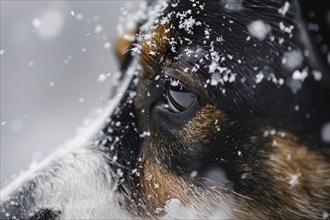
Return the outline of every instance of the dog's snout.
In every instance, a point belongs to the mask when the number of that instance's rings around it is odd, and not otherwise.
[[[1,190],[0,218],[1,219],[29,219],[30,216],[31,218],[31,211],[32,211],[35,204],[35,186],[34,181],[30,181],[25,184],[25,185],[20,187],[13,192],[9,197],[5,198],[3,198],[3,193]]]
[[[59,211],[47,209],[42,209],[38,211],[30,218],[28,219],[31,220],[54,220],[58,219],[57,216],[58,218],[61,212]]]
[[[38,190],[35,185],[36,182],[32,180],[26,183],[21,187],[4,202],[1,203],[0,216],[0,220],[11,219],[16,219],[39,220],[54,220],[59,218],[61,211],[53,209],[47,208],[38,208],[39,205],[37,201],[35,196]]]

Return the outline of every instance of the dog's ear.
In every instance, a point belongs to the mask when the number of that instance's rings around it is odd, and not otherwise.
[[[126,70],[129,65],[132,58],[131,49],[132,49],[135,42],[136,42],[135,38],[138,31],[138,27],[134,27],[125,31],[124,33],[117,38],[115,46],[115,53],[117,58],[120,65],[120,70],[124,71],[125,70]]]
[[[148,16],[144,17],[142,15],[141,20],[134,18],[135,21],[133,25],[129,21],[129,27],[123,27],[124,29],[117,39],[115,43],[115,54],[119,62],[120,66],[120,71],[125,72],[129,66],[133,58],[132,51],[133,48],[137,41],[138,34],[140,33],[140,27],[147,22],[148,18]],[[142,1],[142,5],[144,5],[147,7],[143,7],[142,6],[143,10],[149,10],[153,5],[157,3],[157,1],[151,0],[145,0],[145,2]],[[145,14],[149,14],[145,11],[144,15]]]

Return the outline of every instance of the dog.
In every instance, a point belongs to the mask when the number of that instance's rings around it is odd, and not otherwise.
[[[330,2],[318,0],[166,0],[168,1],[147,1],[134,18],[136,22],[135,27],[126,31],[134,40],[127,36],[119,39],[116,49],[121,65],[122,74],[115,95],[94,123],[75,139],[46,159],[36,168],[25,173],[1,191],[1,219],[134,219],[138,218],[169,219],[329,219],[330,207],[330,133],[330,52]]]

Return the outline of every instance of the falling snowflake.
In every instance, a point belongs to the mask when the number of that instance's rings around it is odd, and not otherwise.
[[[263,21],[261,20],[257,20],[252,22],[248,25],[248,30],[251,36],[255,37],[256,38],[261,41],[264,40],[267,35],[271,30],[271,26]]]
[[[295,174],[289,174],[289,178],[290,178],[289,182],[290,188],[292,188],[298,184],[299,182],[298,180],[299,178],[302,174],[299,172]]]

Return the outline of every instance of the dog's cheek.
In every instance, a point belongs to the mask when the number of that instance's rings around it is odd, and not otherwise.
[[[182,130],[179,134],[182,138],[181,142],[186,145],[200,145],[200,146],[213,141],[218,134],[224,129],[228,127],[228,123],[230,123],[229,118],[224,112],[218,109],[212,105],[208,104],[201,108],[201,109],[192,120],[188,121]]]
[[[142,161],[134,188],[135,193],[132,205],[137,209],[140,216],[147,217],[152,217],[168,219],[205,219],[214,218],[227,219],[232,218],[230,207],[233,205],[233,197],[221,188],[205,188],[194,184],[191,177],[179,176],[171,172],[153,161],[147,160],[143,154]]]
[[[153,131],[150,136],[145,138],[141,154],[137,168],[134,172],[132,181],[130,184],[133,194],[130,203],[133,209],[137,209],[140,215],[146,217],[150,215],[160,217],[165,215],[169,218],[175,214],[187,219],[186,213],[182,210],[190,210],[189,215],[193,218],[206,218],[212,216],[217,209],[217,215],[224,217],[230,217],[230,211],[225,208],[231,206],[232,196],[224,192],[222,188],[203,187],[201,184],[194,184],[194,178],[191,174],[201,160],[193,158],[200,153],[204,155],[207,145],[220,131],[220,124],[226,123],[226,116],[220,111],[213,106],[209,105],[203,108],[179,131],[174,135],[165,135],[161,130]],[[173,212],[172,207],[175,203],[179,208]]]
[[[330,164],[324,155],[320,151],[316,151],[304,145],[294,136],[288,133],[278,132],[271,137],[274,149],[267,162],[267,163],[271,168],[272,175],[276,184],[275,186],[278,197],[283,201],[278,201],[279,203],[283,203],[283,213],[288,212],[288,216],[305,218],[316,219],[322,218],[322,214],[318,210],[324,210],[324,212],[329,212],[329,206],[325,205],[329,201],[330,183]]]

